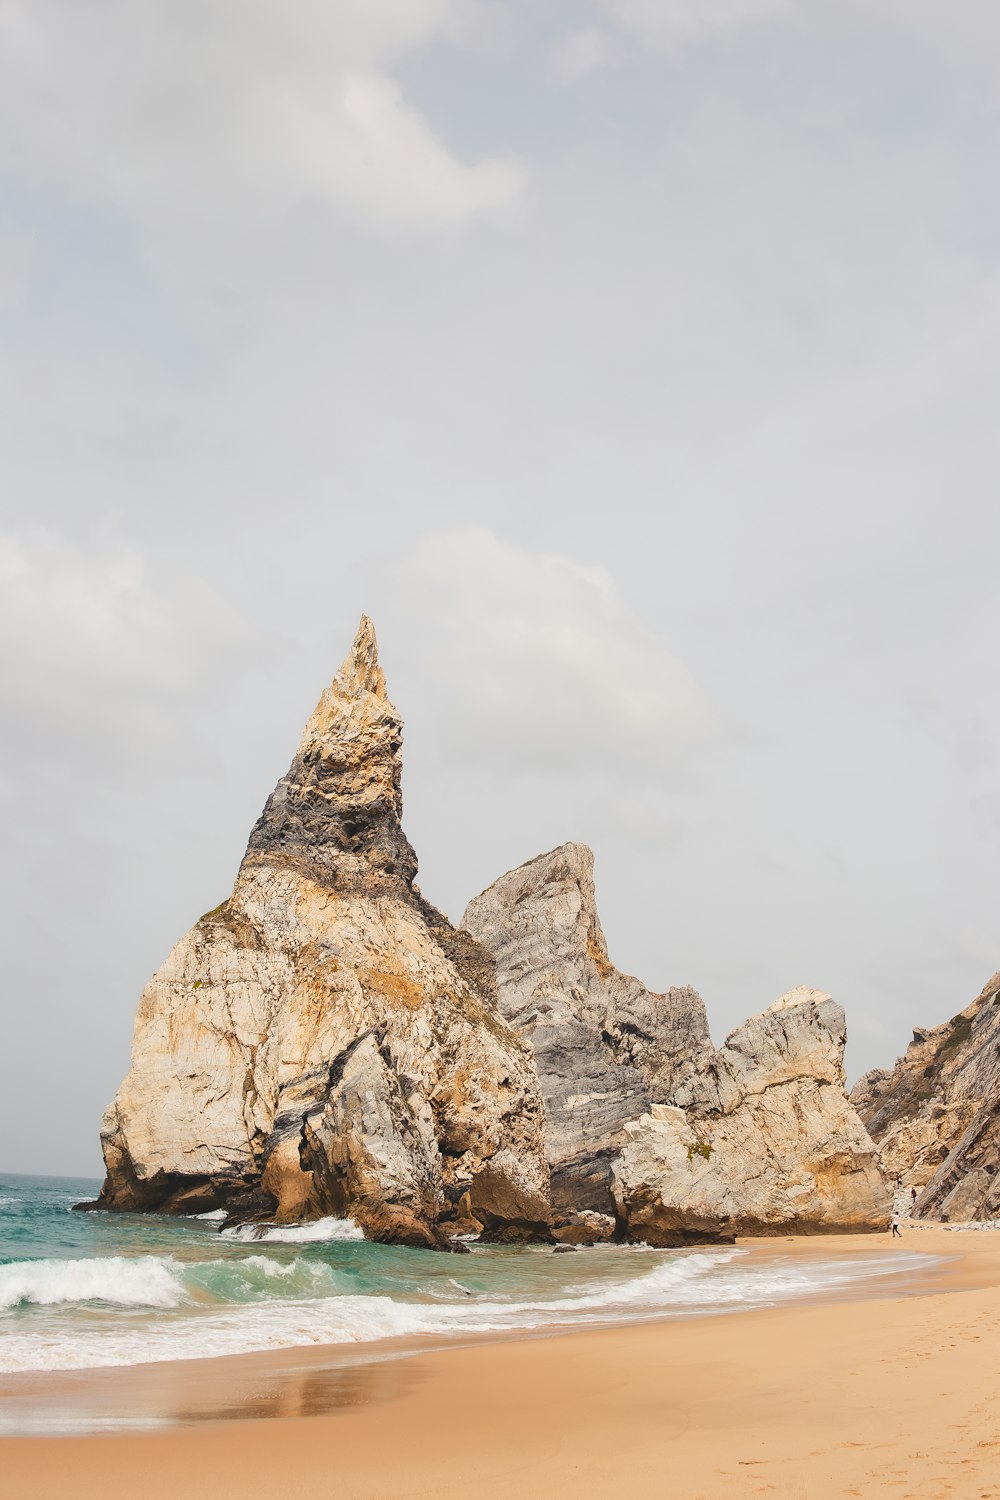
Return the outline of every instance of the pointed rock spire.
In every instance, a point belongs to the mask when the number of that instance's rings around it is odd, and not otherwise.
[[[324,691],[305,728],[297,755],[301,756],[312,750],[320,751],[346,737],[353,738],[357,732],[373,721],[382,718],[393,720],[401,744],[401,720],[387,697],[384,673],[379,663],[377,641],[373,623],[367,615],[362,615],[352,646],[332,682]]]
[[[384,877],[411,885],[417,869],[416,857],[402,830],[402,720],[387,695],[374,627],[368,616],[363,614],[350,651],[310,717],[287,775],[279,781],[252,833],[247,850],[247,859],[290,862],[301,872],[322,883],[353,890]]]

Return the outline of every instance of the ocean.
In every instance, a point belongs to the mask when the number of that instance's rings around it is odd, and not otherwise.
[[[360,1344],[425,1335],[442,1340],[744,1310],[815,1297],[891,1292],[933,1259],[861,1237],[857,1254],[824,1256],[820,1239],[809,1262],[782,1257],[780,1239],[765,1261],[735,1246],[667,1251],[609,1245],[556,1255],[550,1248],[475,1245],[463,1256],[369,1244],[350,1221],[328,1219],[300,1227],[273,1228],[257,1239],[249,1228],[225,1230],[213,1216],[186,1218],[71,1212],[74,1202],[95,1197],[99,1184],[93,1180],[0,1175],[0,1373],[90,1369],[315,1345]]]

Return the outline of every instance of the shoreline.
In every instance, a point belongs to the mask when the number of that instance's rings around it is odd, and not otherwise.
[[[287,1496],[410,1497],[504,1493],[514,1478],[525,1494],[603,1495],[636,1483],[662,1494],[664,1472],[682,1476],[669,1492],[686,1498],[776,1493],[783,1497],[876,1493],[894,1463],[903,1495],[1000,1496],[1000,1403],[994,1351],[1000,1331],[1000,1237],[921,1226],[894,1246],[886,1235],[756,1240],[739,1245],[757,1260],[777,1256],[814,1260],[907,1252],[939,1257],[907,1284],[852,1283],[840,1293],[757,1310],[668,1317],[598,1328],[520,1331],[477,1341],[458,1339],[388,1351],[381,1344],[324,1346],[42,1377],[52,1387],[91,1394],[102,1382],[159,1383],[170,1395],[175,1424],[142,1433],[0,1438],[0,1495],[6,1500],[107,1496],[112,1474],[122,1495],[239,1497],[265,1483]],[[939,1451],[943,1470],[940,1481],[927,1478],[926,1457]],[[198,1408],[211,1393],[215,1404],[210,1420]]]
[[[319,1385],[329,1386],[331,1410],[344,1403],[352,1381],[372,1383],[368,1367],[482,1346],[560,1338],[581,1334],[764,1312],[771,1308],[858,1302],[930,1294],[944,1266],[939,1256],[911,1248],[903,1254],[920,1256],[922,1263],[855,1275],[835,1286],[813,1285],[794,1295],[752,1305],[657,1309],[573,1323],[542,1323],[484,1331],[461,1330],[329,1343],[298,1343],[188,1358],[151,1360],[130,1364],[0,1372],[0,1438],[28,1436],[86,1436],[123,1430],[151,1430],[172,1425],[285,1416],[295,1404],[294,1388],[310,1376],[312,1415],[322,1410]],[[827,1267],[839,1257],[882,1264],[886,1254],[866,1236],[767,1236],[724,1248],[759,1265],[784,1265],[797,1259]],[[693,1246],[675,1252],[684,1257],[720,1248]]]

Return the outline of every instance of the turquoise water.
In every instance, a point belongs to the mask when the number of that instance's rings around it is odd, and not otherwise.
[[[89,1368],[319,1344],[365,1344],[407,1335],[472,1336],[514,1330],[605,1324],[659,1316],[703,1314],[763,1306],[819,1293],[836,1294],[856,1283],[913,1271],[928,1258],[859,1244],[858,1256],[795,1263],[777,1253],[762,1264],[736,1247],[667,1251],[612,1246],[556,1255],[547,1247],[472,1246],[470,1255],[459,1256],[369,1244],[349,1221],[327,1220],[252,1237],[249,1229],[221,1232],[217,1219],[73,1213],[72,1204],[95,1197],[99,1183],[84,1179],[0,1176],[0,1372]]]

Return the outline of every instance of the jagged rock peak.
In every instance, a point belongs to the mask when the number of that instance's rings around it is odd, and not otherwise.
[[[371,619],[363,613],[352,645],[333,681],[324,691],[304,730],[298,753],[301,757],[352,736],[352,732],[362,732],[374,720],[390,720],[401,730],[399,715],[387,697],[385,677],[379,661],[376,633]],[[368,698],[376,698],[384,707],[384,712],[369,702]],[[399,759],[398,746],[394,758]]]
[[[829,993],[801,984],[786,992],[770,1005],[763,1014],[775,1012],[805,1004],[820,1004],[832,1001],[833,997]]]
[[[137,1013],[130,1070],[105,1116],[101,1135],[107,1171],[98,1206],[124,1211],[200,1212],[221,1207],[236,1216],[294,1221],[333,1214],[353,1216],[371,1238],[424,1246],[442,1245],[459,1231],[482,1228],[499,1238],[548,1232],[549,1174],[543,1151],[543,1111],[529,1050],[495,1011],[492,961],[467,934],[458,932],[413,887],[416,859],[399,826],[401,720],[386,695],[371,622],[364,618],[346,662],[316,708],[287,775],[280,780],[255,827],[231,895],[182,937],[143,993]]]
[[[395,881],[411,886],[418,868],[415,854],[402,831],[402,720],[388,697],[373,624],[364,614],[350,651],[308,721],[288,772],[278,783],[249,839],[247,857],[254,863],[263,858],[293,864],[302,873],[327,884],[336,873],[338,884]]]

